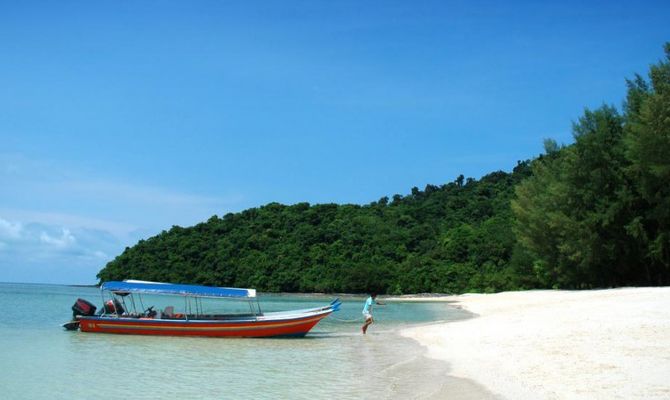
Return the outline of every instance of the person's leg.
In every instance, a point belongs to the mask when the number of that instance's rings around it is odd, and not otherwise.
[[[362,326],[362,330],[363,334],[366,334],[368,327],[373,323],[373,319],[370,315],[370,317],[366,317],[366,319],[364,325]]]

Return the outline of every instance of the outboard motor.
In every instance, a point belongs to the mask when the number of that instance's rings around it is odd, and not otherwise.
[[[72,307],[73,315],[73,319],[76,320],[78,316],[90,316],[94,315],[96,310],[96,306],[84,299],[78,298],[75,303]]]
[[[80,324],[78,317],[81,316],[93,316],[96,310],[96,306],[84,299],[78,298],[72,307],[73,315],[72,321],[62,324],[62,327],[69,331],[73,331],[78,329]]]

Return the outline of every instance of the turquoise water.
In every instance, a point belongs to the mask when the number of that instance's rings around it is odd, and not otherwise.
[[[0,323],[0,399],[145,399],[168,398],[193,399],[318,399],[322,398],[365,399],[405,398],[430,392],[432,384],[444,374],[447,367],[423,357],[423,349],[414,342],[399,336],[396,331],[408,325],[464,318],[463,312],[438,303],[391,303],[375,309],[376,322],[365,336],[360,333],[362,298],[345,298],[341,311],[319,323],[304,339],[229,339],[157,337],[95,334],[64,331],[59,325],[71,318],[70,307],[79,296],[100,306],[101,298],[97,288],[23,284],[0,284],[0,304],[2,308]],[[329,303],[333,296],[261,295],[261,305],[265,311],[310,307]],[[145,299],[147,305],[155,299]]]

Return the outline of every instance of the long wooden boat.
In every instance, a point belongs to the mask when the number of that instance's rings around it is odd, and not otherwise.
[[[83,332],[146,335],[224,337],[303,337],[321,320],[340,308],[341,303],[337,299],[325,306],[307,309],[266,313],[262,312],[255,289],[226,288],[129,280],[107,282],[101,286],[103,305],[99,313],[95,314],[96,306],[85,300],[79,298],[73,307],[73,320],[63,325],[66,329],[74,330],[78,329]],[[249,311],[232,313],[212,313],[203,303],[203,299],[234,299],[248,302]],[[175,312],[173,306],[168,306],[161,310],[156,310],[151,306],[138,313],[137,306],[145,307],[142,295],[160,295],[175,296],[178,301],[183,303],[183,312]]]

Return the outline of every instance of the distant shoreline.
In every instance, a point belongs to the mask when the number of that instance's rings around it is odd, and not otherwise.
[[[379,299],[383,301],[398,302],[453,302],[453,295],[441,294],[422,293],[420,294],[396,295],[379,295]],[[364,299],[370,294],[364,293],[335,293],[313,292],[268,292],[258,291],[259,295],[285,296],[302,297],[328,297],[332,298],[339,297],[353,299]],[[47,285],[87,288],[100,288],[99,284],[83,284],[61,283],[27,282],[0,282],[3,285],[40,285],[49,286]]]
[[[438,293],[421,293],[417,294],[395,295],[386,295],[380,294],[379,299],[383,301],[396,302],[455,302],[454,297],[459,295],[442,294]],[[259,291],[258,293],[262,295],[282,296],[303,297],[338,297],[360,299],[364,299],[370,294],[366,293],[336,293],[314,292],[269,292]],[[89,288],[99,288],[100,284],[83,284],[61,283],[29,282],[0,282],[0,285],[28,285],[59,286]]]
[[[99,285],[95,284],[80,284],[58,283],[54,283],[34,282],[0,282],[0,284],[7,285],[47,285],[59,286],[78,287],[99,287]]]

